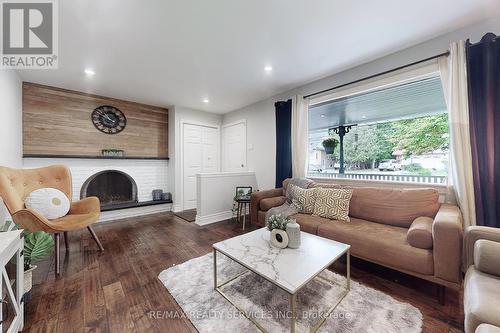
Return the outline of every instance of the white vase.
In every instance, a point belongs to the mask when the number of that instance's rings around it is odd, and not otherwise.
[[[301,240],[300,225],[295,221],[297,220],[293,220],[287,224],[286,229],[287,234],[289,239],[289,244],[287,245],[291,248],[295,249],[300,247]]]
[[[271,245],[282,249],[287,247],[289,241],[288,236],[285,230],[277,229],[273,229],[271,232],[271,237],[270,242],[271,240]]]

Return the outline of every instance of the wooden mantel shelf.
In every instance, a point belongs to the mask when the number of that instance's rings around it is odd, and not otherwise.
[[[110,159],[127,160],[169,160],[169,157],[143,157],[121,156],[97,156],[75,155],[56,155],[34,154],[24,154],[22,158],[68,158],[91,159],[107,159],[112,160]]]

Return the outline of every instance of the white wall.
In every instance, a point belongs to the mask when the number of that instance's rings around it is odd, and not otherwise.
[[[222,122],[222,115],[187,108],[179,106],[176,106],[169,108],[169,160],[168,177],[169,189],[172,193],[174,204],[173,211],[180,211],[182,203],[180,199],[181,194],[181,161],[179,157],[182,137],[181,139],[181,122],[192,122],[207,125],[213,125],[220,126]]]
[[[251,147],[247,152],[247,163],[248,171],[255,171],[257,178],[257,184],[259,189],[265,189],[274,188],[275,176],[275,164],[276,144],[274,104],[278,99],[271,98],[249,106],[240,110],[223,115],[223,125],[246,118],[247,134],[247,147]]]
[[[152,195],[152,190],[161,188],[164,192],[169,191],[167,180],[168,161],[164,160],[143,160],[121,159],[90,159],[68,158],[24,158],[24,168],[36,168],[59,164],[63,164],[70,168],[72,177],[73,195],[73,200],[79,200],[81,188],[85,181],[93,175],[99,172],[107,170],[116,170],[124,172],[133,178],[137,186],[137,193],[139,202],[148,201],[153,200]]]
[[[24,168],[35,168],[58,164],[63,164],[69,167],[72,175],[73,199],[75,201],[80,199],[80,191],[83,184],[88,178],[98,172],[106,170],[116,170],[121,171],[131,176],[136,183],[137,187],[138,202],[152,201],[152,190],[157,189],[161,189],[165,191],[170,191],[167,180],[168,161],[164,160],[139,160],[117,159],[86,159],[64,158],[24,158]],[[99,221],[101,222],[168,211],[172,208],[170,204],[162,204],[160,205],[148,206],[102,212]]]
[[[196,224],[203,225],[229,219],[233,216],[232,210],[236,187],[241,186],[251,186],[254,191],[256,190],[256,180],[254,172],[222,172],[218,173],[197,174],[197,209]]]
[[[247,163],[250,171],[255,171],[259,188],[264,189],[274,188],[275,178],[275,155],[276,147],[274,102],[281,100],[286,100],[297,94],[305,95],[326,89],[401,66],[439,54],[447,50],[451,42],[469,38],[473,41],[477,41],[487,32],[500,33],[500,16],[441,36],[420,44],[383,57],[376,60],[330,76],[310,83],[226,114],[223,117],[223,125],[241,119],[247,119],[247,144],[253,146],[253,150],[249,150]]]
[[[22,82],[17,73],[13,70],[0,70],[0,166],[6,166],[16,168],[22,167]]]

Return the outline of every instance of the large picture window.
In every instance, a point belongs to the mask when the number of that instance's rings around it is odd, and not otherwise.
[[[340,97],[309,105],[309,144],[308,177],[341,178],[367,180],[410,182],[442,184],[446,183],[448,164],[449,138],[448,117],[439,73],[435,72],[409,80]]]

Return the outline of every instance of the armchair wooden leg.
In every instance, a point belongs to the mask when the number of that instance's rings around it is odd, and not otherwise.
[[[89,226],[87,227],[90,233],[97,244],[100,250],[100,251],[104,251],[104,249],[102,245],[94,231],[91,226]]]
[[[56,233],[54,234],[55,244],[55,274],[56,276],[60,275],[60,233]]]
[[[68,232],[64,232],[64,236],[65,246],[66,251],[70,250],[69,249],[69,239]]]

